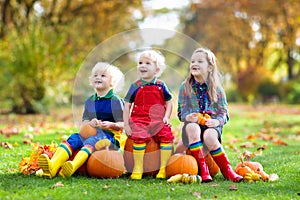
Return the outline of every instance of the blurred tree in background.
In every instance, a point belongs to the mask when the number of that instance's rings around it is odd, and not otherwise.
[[[79,1],[63,0],[59,1],[55,0],[4,0],[0,2],[0,73],[0,87],[1,93],[0,98],[0,102],[4,102],[1,107],[11,108],[12,111],[18,113],[34,113],[44,111],[50,103],[70,103],[71,92],[75,75],[81,63],[91,49],[104,39],[117,33],[123,31],[137,27],[137,22],[133,17],[131,13],[134,8],[141,8],[141,1],[135,0],[129,0],[125,3],[121,0],[115,0],[103,1],[93,0]]]
[[[140,27],[139,23],[145,20],[149,14],[163,15],[174,11],[181,16],[176,30],[192,38],[200,44],[211,49],[218,56],[220,68],[225,74],[229,101],[239,101],[237,100],[252,102],[259,101],[278,100],[289,103],[300,103],[300,11],[300,2],[292,0],[218,0],[214,1],[206,0],[190,0],[188,7],[176,8],[164,8],[149,10],[145,9],[145,2],[149,6],[155,0],[84,0],[0,0],[0,110],[21,113],[32,113],[46,111],[49,105],[66,104],[71,103],[72,91],[75,77],[83,60],[94,47],[108,38],[118,33]],[[182,74],[186,73],[186,61],[176,55],[172,55],[168,52],[164,52],[168,64]],[[169,44],[180,52],[186,52],[188,45],[170,39],[165,40],[166,50]],[[115,63],[126,67],[126,62],[132,64],[132,59],[122,55]],[[130,45],[131,41],[125,40],[121,42]],[[118,51],[118,46],[112,46],[113,51]]]
[[[186,13],[182,15],[183,32],[192,37],[204,46],[213,50],[217,55],[223,66],[231,76],[232,81],[236,83],[238,93],[245,99],[250,100],[256,95],[261,83],[266,84],[265,80],[274,79],[280,79],[284,78],[289,81],[295,79],[299,80],[300,70],[299,64],[300,58],[299,50],[300,44],[300,11],[300,2],[291,0],[267,0],[263,1],[241,0],[220,0],[216,1],[203,0],[199,1],[193,1]],[[270,87],[275,86],[271,84]]]

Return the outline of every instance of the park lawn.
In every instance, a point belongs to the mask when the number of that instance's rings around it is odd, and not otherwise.
[[[169,183],[165,180],[158,180],[153,177],[146,177],[141,180],[130,180],[129,175],[125,174],[117,179],[99,179],[78,175],[65,179],[58,177],[51,179],[42,178],[34,175],[24,175],[19,172],[19,163],[23,157],[28,157],[32,150],[27,141],[31,138],[26,138],[29,134],[33,135],[32,143],[50,144],[53,140],[59,144],[60,140],[78,130],[72,123],[72,114],[67,110],[57,110],[49,116],[32,116],[0,115],[0,129],[5,130],[7,126],[20,128],[18,134],[8,137],[4,134],[0,135],[1,144],[0,149],[1,160],[0,165],[0,199],[85,199],[182,199],[282,199],[298,199],[300,194],[300,150],[299,146],[300,134],[300,107],[279,105],[263,106],[230,105],[230,122],[224,127],[223,138],[223,145],[231,162],[233,167],[239,162],[238,156],[246,150],[254,153],[259,146],[265,148],[260,155],[254,157],[251,161],[257,161],[261,163],[268,174],[278,174],[279,180],[272,182],[263,182],[249,183],[245,182],[235,183],[224,179],[220,172],[215,176],[213,181],[209,183],[193,184]],[[178,122],[174,119],[174,130],[179,131]],[[4,148],[4,142],[11,144],[14,148]],[[53,187],[57,182],[62,182],[62,186]]]

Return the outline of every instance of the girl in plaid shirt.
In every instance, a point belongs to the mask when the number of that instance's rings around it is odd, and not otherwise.
[[[216,63],[215,55],[209,49],[199,48],[193,52],[189,68],[190,73],[180,87],[178,101],[178,117],[184,124],[182,131],[182,138],[184,146],[190,149],[191,153],[196,159],[203,182],[208,182],[212,181],[212,177],[210,175],[207,167],[203,150],[203,144],[207,147],[213,158],[219,167],[224,177],[238,183],[244,178],[236,174],[232,169],[229,161],[221,144],[221,138],[223,125],[229,120],[226,96],[220,81],[219,72]]]

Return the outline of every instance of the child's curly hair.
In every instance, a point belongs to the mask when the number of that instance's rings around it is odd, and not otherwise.
[[[162,74],[166,67],[165,60],[165,58],[160,51],[155,50],[151,50],[152,49],[148,50],[145,50],[139,54],[139,58],[143,57],[151,59],[156,65],[160,70],[159,71],[156,75],[158,77]]]
[[[104,71],[108,72],[111,77],[111,83],[112,87],[115,92],[121,91],[123,86],[124,86],[124,75],[121,70],[117,67],[105,62],[97,62],[93,68],[91,74],[90,78],[89,76],[89,81],[90,85],[92,85],[92,81],[93,75],[94,74],[98,71],[102,72]]]

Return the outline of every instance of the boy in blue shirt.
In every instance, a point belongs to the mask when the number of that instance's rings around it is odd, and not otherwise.
[[[93,67],[91,76],[89,78],[90,83],[96,92],[85,100],[82,121],[82,126],[87,125],[88,124],[96,129],[96,135],[85,138],[82,133],[74,133],[65,141],[60,144],[52,158],[50,159],[47,154],[42,154],[38,159],[38,163],[43,171],[43,176],[50,178],[54,178],[61,167],[59,174],[64,177],[69,177],[84,163],[95,150],[95,146],[105,140],[109,140],[114,148],[119,148],[119,141],[120,135],[123,129],[123,114],[124,100],[114,93],[114,89],[118,85],[120,81],[124,81],[124,74],[116,67],[102,62],[97,64]],[[67,161],[75,150],[79,150],[78,152],[72,161]]]

